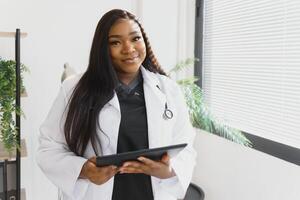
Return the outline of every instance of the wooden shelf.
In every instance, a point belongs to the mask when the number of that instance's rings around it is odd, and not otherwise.
[[[7,152],[4,147],[2,143],[0,143],[0,160],[6,160],[4,159],[10,160],[14,158],[16,158],[16,150],[14,150],[10,153]],[[25,139],[21,139],[21,157],[26,157],[27,155],[27,150],[26,143]]]
[[[6,32],[0,31],[0,37],[4,37],[15,38],[16,32]],[[23,38],[27,37],[28,34],[25,32],[20,34],[21,38]]]

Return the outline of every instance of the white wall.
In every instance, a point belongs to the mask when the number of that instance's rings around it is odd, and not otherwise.
[[[193,26],[194,22],[193,11],[189,13],[189,17],[184,17],[185,21],[190,21],[189,29],[181,27],[187,26],[183,21],[179,27],[177,20],[179,18],[178,13],[182,16],[187,12],[186,9],[193,6],[194,1],[172,0],[167,0],[163,1],[157,0],[152,1],[132,0],[88,0],[90,1],[79,0],[75,1],[71,0],[53,0],[49,1],[29,0],[24,1],[16,0],[0,0],[0,6],[1,10],[0,15],[0,31],[14,31],[19,28],[23,31],[28,33],[28,37],[21,40],[21,62],[28,66],[31,72],[30,74],[25,74],[25,84],[28,95],[28,98],[22,98],[22,108],[26,115],[26,119],[22,119],[21,126],[22,138],[26,138],[28,154],[27,158],[22,158],[22,187],[26,188],[27,200],[52,200],[57,198],[56,189],[41,172],[37,166],[35,160],[35,155],[37,147],[37,139],[39,132],[39,126],[45,118],[55,97],[56,97],[60,84],[60,79],[63,69],[63,64],[67,62],[78,71],[84,71],[87,65],[91,42],[96,25],[101,16],[107,11],[113,8],[117,8],[126,9],[138,15],[147,33],[155,53],[163,67],[167,70],[174,66],[177,61],[192,56],[193,50],[193,42],[189,40],[193,38]],[[14,39],[0,38],[0,56],[7,59],[14,59]],[[188,39],[192,45],[187,45],[179,44]],[[180,45],[182,51],[178,53],[177,48]],[[188,34],[192,35],[185,39]]]
[[[204,189],[206,196],[205,200],[300,200],[300,170],[299,166],[295,165],[253,149],[244,147],[214,135],[206,133],[203,131],[198,131],[195,143],[195,147],[198,153],[198,158],[193,180],[197,184]]]
[[[143,15],[140,17],[149,36],[152,47],[161,65],[168,71],[180,61],[194,57],[194,42],[195,10],[195,0],[164,0],[138,1],[139,12]],[[187,75],[189,76],[193,75],[193,69],[191,68],[175,77],[177,78],[182,78]]]
[[[63,65],[67,61],[80,72],[86,69],[90,45],[95,27],[101,15],[106,11],[114,7],[127,9],[137,14],[140,18],[149,37],[153,48],[161,64],[167,69],[174,65],[177,61],[193,55],[193,31],[194,21],[193,16],[194,12],[193,7],[195,1],[173,0],[153,0],[149,1],[133,0],[93,0],[85,1],[81,0],[75,1],[68,0],[60,1],[56,0],[48,1],[29,0],[25,1],[15,0],[0,0],[0,31],[14,31],[18,26],[23,31],[28,32],[28,37],[22,40],[21,56],[22,62],[30,68],[31,73],[25,75],[25,85],[29,96],[22,99],[22,107],[26,115],[26,119],[22,119],[22,135],[26,138],[28,149],[28,157],[22,159],[22,185],[26,188],[28,200],[51,200],[56,199],[56,189],[39,170],[34,159],[37,142],[38,129],[46,115],[58,91]],[[198,133],[195,144],[198,150],[198,163],[194,176],[194,181],[200,185],[205,191],[207,200],[270,200],[296,200],[300,199],[300,194],[298,189],[300,185],[300,167],[256,151],[240,146],[213,135]],[[0,55],[5,58],[14,58],[14,39],[0,38]]]
[[[145,1],[137,0],[137,13],[143,25],[146,32],[149,37],[152,48],[158,60],[164,69],[167,71],[174,67],[178,61],[183,60],[189,57],[193,57],[194,53],[194,12],[195,0],[163,0],[165,1],[157,0]]]

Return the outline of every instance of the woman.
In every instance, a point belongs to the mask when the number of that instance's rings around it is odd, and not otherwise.
[[[194,131],[190,124],[184,99],[178,86],[168,78],[160,67],[153,53],[145,33],[141,25],[133,15],[127,11],[114,9],[108,12],[101,18],[97,26],[92,44],[88,69],[84,74],[63,82],[60,92],[40,130],[40,144],[37,159],[39,165],[48,178],[59,188],[63,195],[64,199],[71,200],[79,199],[90,200],[98,199],[109,200],[132,200],[139,199],[147,200],[154,199],[171,200],[183,197],[191,179],[193,168],[195,164],[195,152],[192,146]],[[106,155],[148,148],[158,147],[181,143],[188,143],[187,147],[174,157],[164,156],[159,162],[142,157],[137,161],[126,162],[120,167],[113,166],[95,167],[95,155]],[[167,108],[174,114],[167,119],[163,114]]]

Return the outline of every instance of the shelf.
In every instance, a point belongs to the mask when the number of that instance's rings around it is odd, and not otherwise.
[[[16,114],[16,119],[15,117],[16,122],[17,132],[17,137],[18,145],[22,148],[20,149],[16,149],[12,152],[11,153],[7,153],[3,147],[2,145],[3,151],[2,150],[3,156],[4,157],[0,157],[0,159],[10,159],[14,156],[16,163],[16,196],[15,200],[21,200],[21,158],[20,160],[21,155],[23,156],[27,155],[25,141],[25,139],[22,143],[21,138],[21,134],[20,125],[21,121],[20,119],[20,115]],[[7,38],[14,38],[15,40],[15,51],[16,73],[16,107],[20,107],[20,82],[21,78],[20,71],[21,73],[20,66],[21,65],[20,58],[20,39],[26,37],[28,33],[21,33],[20,29],[16,29],[16,32],[4,32],[0,31],[0,37]]]
[[[26,192],[25,188],[22,188],[21,191],[21,200],[26,200]]]
[[[0,31],[0,37],[6,37],[15,38],[16,32],[6,32]],[[25,33],[21,33],[20,35],[22,39],[23,38],[27,37],[28,34],[24,32]]]
[[[16,150],[14,150],[10,153],[7,152],[4,147],[2,143],[0,143],[0,160],[6,160],[4,159],[10,160],[14,158],[16,158]],[[27,150],[26,143],[25,139],[21,139],[21,157],[26,157],[27,155]]]

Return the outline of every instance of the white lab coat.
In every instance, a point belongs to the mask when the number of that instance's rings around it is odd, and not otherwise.
[[[193,142],[195,133],[190,123],[184,98],[178,85],[168,77],[152,73],[141,66],[141,70],[144,82],[144,93],[146,106],[148,127],[149,148],[159,147],[173,144],[188,143],[187,147],[170,160],[171,165],[177,176],[167,179],[160,179],[155,177],[151,177],[153,192],[155,200],[173,200],[184,197],[187,188],[191,180],[193,170],[195,163],[196,154],[193,148]],[[66,80],[62,85],[59,93],[46,119],[40,129],[39,146],[37,156],[37,162],[42,170],[52,183],[56,185],[62,193],[64,200],[111,200],[114,180],[112,178],[107,182],[101,185],[96,185],[85,179],[78,179],[82,167],[87,159],[95,155],[90,143],[88,145],[83,157],[77,156],[69,150],[64,137],[63,129],[66,112],[64,112],[70,95],[81,76],[78,75],[73,78]],[[103,155],[115,154],[117,150],[117,142],[121,115],[117,94],[104,106],[100,113],[99,120],[100,126],[105,133],[104,134],[97,130],[100,138]],[[168,120],[162,119],[166,101],[169,109],[174,113],[173,118]]]

